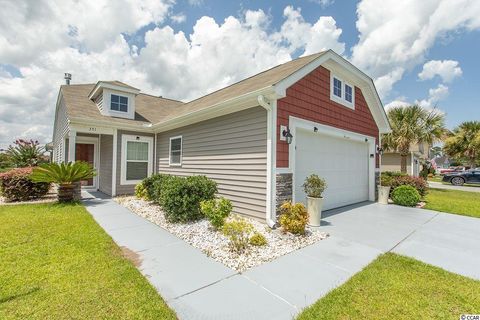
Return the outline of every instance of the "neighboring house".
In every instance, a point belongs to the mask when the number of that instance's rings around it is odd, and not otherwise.
[[[187,103],[144,94],[137,89],[117,81],[100,81],[95,84],[61,85],[57,104],[54,133],[54,158],[56,162],[82,160],[92,162],[99,174],[83,185],[113,196],[133,193],[135,185],[151,173],[165,173],[179,175],[205,175],[217,181],[219,194],[233,201],[234,212],[263,220],[270,225],[274,225],[278,205],[287,198],[300,203],[306,200],[301,186],[306,176],[315,172],[326,179],[328,187],[325,193],[325,210],[375,198],[375,183],[379,164],[377,150],[379,133],[386,133],[390,130],[387,118],[372,80],[342,57],[330,50],[287,62],[217,91]]]
[[[419,144],[415,144],[410,147],[410,151],[407,157],[407,173],[413,176],[418,177],[420,172],[422,168],[422,162],[429,160],[429,144],[425,143],[421,143]],[[400,153],[396,152],[391,152],[387,151],[382,154],[381,159],[381,171],[401,171],[401,158]]]

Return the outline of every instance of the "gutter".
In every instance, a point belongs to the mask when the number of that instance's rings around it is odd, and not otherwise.
[[[269,86],[236,97],[213,105],[202,109],[190,112],[168,120],[154,124],[152,128],[155,133],[161,132],[169,130],[211,118],[253,107],[258,105],[257,98],[260,95],[275,96],[275,92],[273,86]]]
[[[275,179],[275,166],[274,166],[276,155],[275,127],[276,121],[276,108],[272,104],[276,105],[276,101],[271,102],[263,95],[258,95],[257,100],[259,105],[267,110],[267,188],[266,221],[269,227],[273,229],[276,224],[275,204],[275,186],[276,188]]]

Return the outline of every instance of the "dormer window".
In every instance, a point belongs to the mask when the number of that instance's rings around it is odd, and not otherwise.
[[[331,78],[330,99],[349,108],[354,109],[355,103],[354,86],[348,83],[344,80],[335,75],[331,74]]]
[[[115,111],[126,112],[128,111],[128,98],[126,97],[113,94],[111,96],[111,107],[110,105],[111,110]]]

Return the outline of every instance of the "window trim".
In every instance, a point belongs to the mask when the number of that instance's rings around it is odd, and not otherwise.
[[[330,100],[331,100],[340,104],[353,110],[355,110],[355,86],[341,77],[340,77],[336,75],[331,72],[330,75]],[[342,88],[342,95],[343,96],[339,97],[334,94],[334,79],[341,81],[342,85],[341,90]],[[352,102],[347,101],[346,98],[346,86],[348,86],[352,88]]]
[[[183,158],[183,136],[181,135],[177,135],[179,136],[174,136],[169,138],[169,166],[182,166]],[[180,162],[178,163],[173,163],[171,158],[171,154],[172,140],[176,140],[174,139],[180,139]]]
[[[128,96],[124,96],[116,93],[110,93],[110,104],[109,108],[111,112],[123,114],[128,114],[129,110],[129,98]],[[112,99],[113,95],[114,95],[119,97],[119,101],[118,104],[120,107],[120,98],[122,97],[127,99],[127,105],[126,103],[127,110],[125,111],[112,109]]]
[[[148,142],[148,152],[149,152],[148,156],[147,177],[151,176],[153,173],[153,137],[146,136],[128,135],[122,135],[121,144],[121,173],[120,178],[121,176],[120,183],[122,185],[134,185],[139,183],[143,180],[127,180],[126,177],[127,161],[126,157],[127,153],[127,142],[131,141],[132,142]]]

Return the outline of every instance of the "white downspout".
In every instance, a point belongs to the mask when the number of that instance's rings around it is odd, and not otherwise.
[[[276,210],[275,205],[276,193],[275,172],[276,150],[276,136],[275,132],[276,116],[276,101],[273,102],[274,106],[272,106],[272,102],[269,101],[262,95],[257,96],[258,104],[267,110],[267,192],[266,215],[266,221],[269,227],[272,228],[276,225]]]

